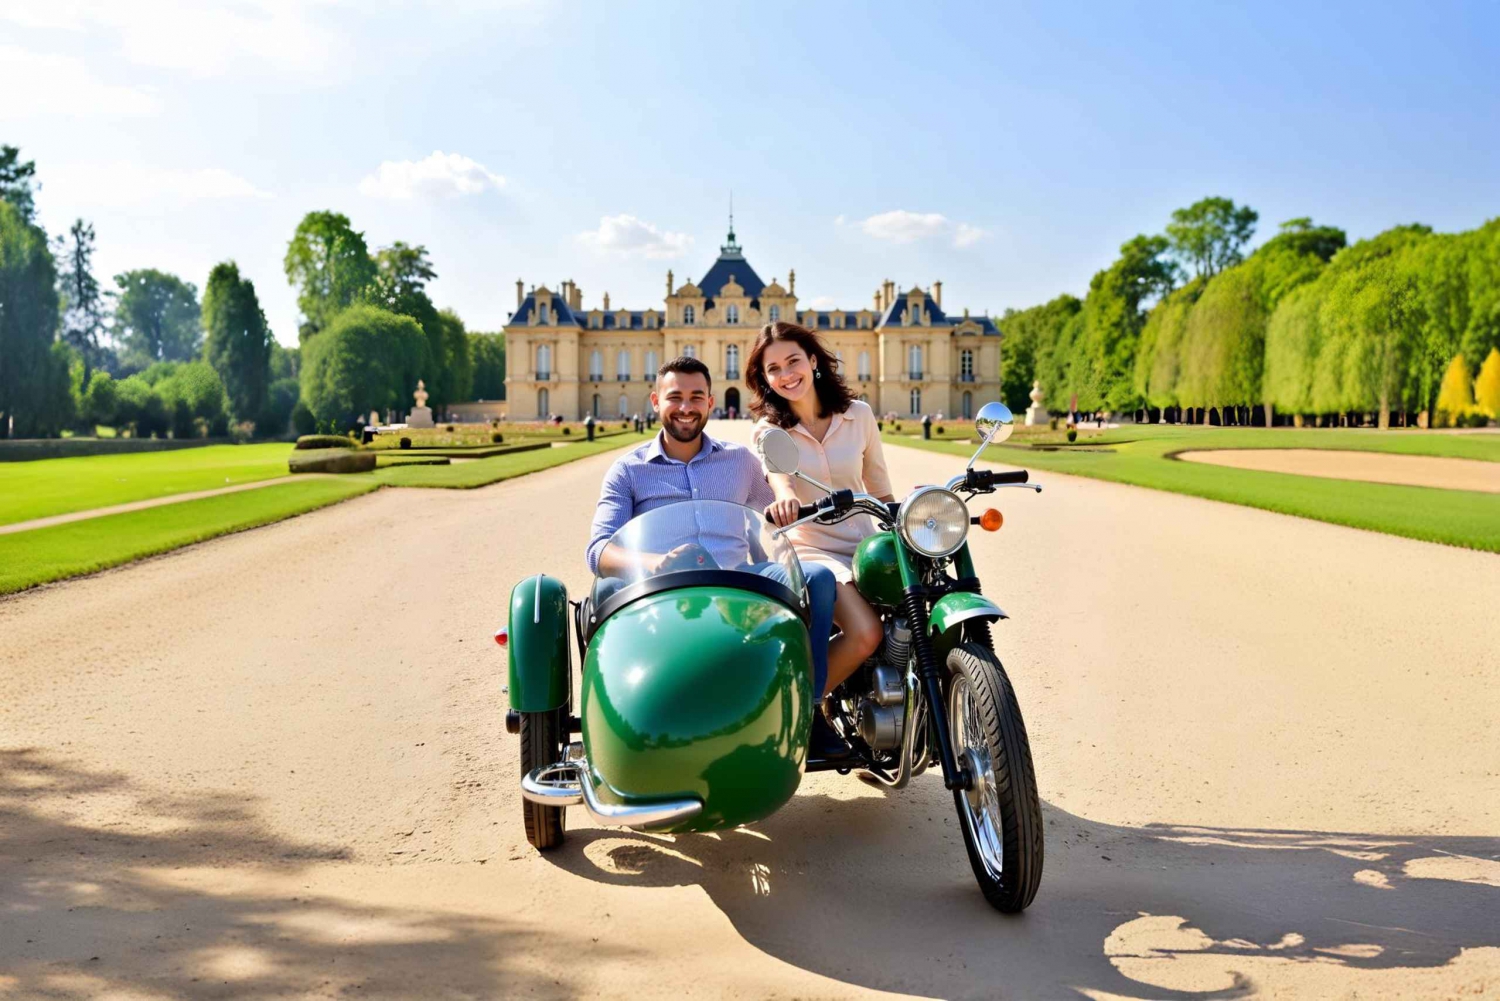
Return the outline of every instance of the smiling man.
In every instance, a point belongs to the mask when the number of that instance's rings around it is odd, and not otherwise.
[[[709,371],[702,361],[684,355],[661,365],[651,400],[662,425],[656,437],[616,460],[605,476],[585,555],[591,571],[600,578],[593,595],[596,606],[627,580],[644,572],[649,576],[697,551],[699,563],[712,559],[724,560],[708,537],[649,556],[627,550],[609,540],[633,518],[666,505],[686,501],[723,501],[763,511],[774,499],[758,458],[750,449],[712,439],[703,431],[714,402]],[[827,675],[827,653],[835,590],[834,576],[824,567],[809,567],[804,570],[811,609],[811,632],[815,688],[820,695]],[[752,571],[775,577],[783,573],[778,563],[757,564]],[[735,525],[736,548],[743,549],[743,524]]]

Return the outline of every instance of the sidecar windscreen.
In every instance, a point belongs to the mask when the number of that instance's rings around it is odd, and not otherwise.
[[[772,594],[804,615],[807,604],[804,580],[794,549],[785,539],[775,535],[761,512],[723,501],[683,501],[658,507],[630,521],[611,538],[600,553],[592,600],[601,617],[623,602],[614,600],[677,587],[717,584]]]

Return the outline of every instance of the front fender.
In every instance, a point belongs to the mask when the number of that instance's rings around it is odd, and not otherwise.
[[[929,615],[930,633],[933,637],[943,636],[962,622],[976,619],[991,621],[1008,617],[999,606],[983,596],[972,592],[952,592],[939,599],[933,606]]]
[[[568,703],[571,672],[568,642],[568,601],[565,586],[555,578],[539,574],[526,578],[515,585],[511,592],[508,629],[508,686],[511,708],[518,712],[543,712],[558,709]]]

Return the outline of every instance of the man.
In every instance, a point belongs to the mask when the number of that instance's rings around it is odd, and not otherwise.
[[[633,517],[666,505],[688,500],[725,501],[761,511],[775,500],[757,457],[749,449],[710,438],[703,430],[714,404],[709,371],[702,361],[684,355],[660,366],[651,400],[662,427],[654,438],[616,460],[605,476],[586,551],[590,571],[602,578],[624,579],[657,573],[664,567],[707,565],[709,560],[730,567],[755,562],[744,540],[743,523],[727,527],[717,540],[711,526],[704,526],[698,542],[674,546],[664,553],[638,553],[609,542]],[[836,580],[825,567],[804,568],[810,604],[815,697],[821,697],[826,682],[828,642],[831,631]],[[755,571],[779,577],[779,564],[761,564]],[[619,583],[595,591],[595,602],[601,602]]]

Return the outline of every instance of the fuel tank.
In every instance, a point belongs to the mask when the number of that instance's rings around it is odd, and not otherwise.
[[[804,621],[779,601],[750,591],[707,586],[676,589],[640,598],[609,616],[591,638],[582,671],[581,720],[585,753],[601,798],[630,804],[695,795],[705,804],[702,813],[676,830],[713,830],[758,820],[775,811],[796,792],[804,768],[813,704],[810,641]]]

